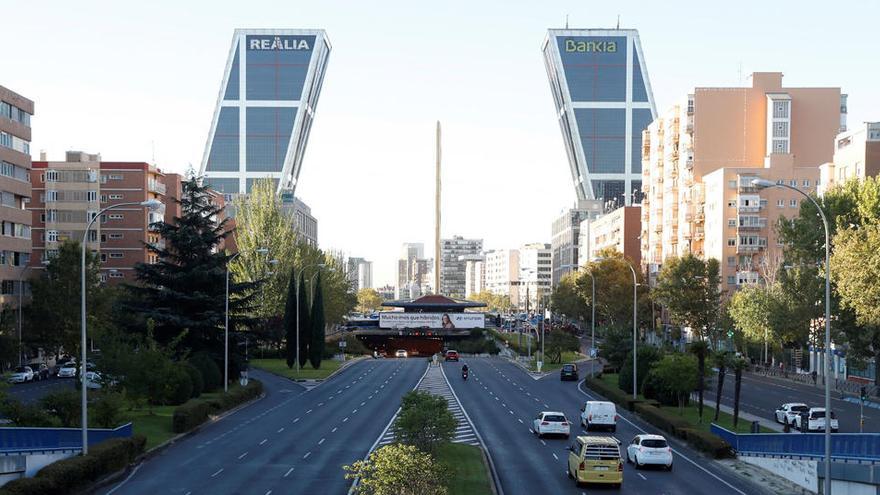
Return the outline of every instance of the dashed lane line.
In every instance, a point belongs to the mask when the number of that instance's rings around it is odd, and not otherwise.
[[[221,473],[222,473],[224,469],[222,468],[221,468],[218,470],[209,477],[213,478],[217,476]]]

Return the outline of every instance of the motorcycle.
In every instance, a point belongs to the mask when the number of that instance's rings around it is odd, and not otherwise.
[[[464,381],[466,381],[468,377],[468,371],[462,371],[462,377]]]

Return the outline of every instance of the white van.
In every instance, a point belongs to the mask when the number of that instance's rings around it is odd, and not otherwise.
[[[616,423],[618,419],[615,406],[612,402],[600,401],[587,401],[581,409],[581,425],[588,431],[592,428],[606,428],[613,432],[616,432]]]

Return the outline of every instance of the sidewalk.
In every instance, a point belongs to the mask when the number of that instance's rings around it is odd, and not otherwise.
[[[784,427],[783,426],[770,419],[765,418],[741,411],[739,413],[739,418],[748,422],[758,421],[761,426],[778,432],[784,432]],[[704,406],[711,409],[713,417],[716,404],[714,401],[709,400],[704,397]],[[722,404],[720,408],[721,411],[733,415],[733,408],[729,406]],[[692,401],[697,402],[697,394],[693,393],[691,399]]]

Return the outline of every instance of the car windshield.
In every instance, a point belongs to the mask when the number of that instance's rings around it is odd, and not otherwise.
[[[573,365],[564,365],[562,368],[562,370],[567,371],[572,371],[575,369]]]
[[[641,441],[641,446],[651,448],[663,448],[667,447],[667,442],[662,439],[645,439]]]
[[[63,365],[62,368],[75,368],[75,364],[73,363],[67,363]]]
[[[24,367],[18,366],[20,367],[15,368],[15,372],[17,373],[21,373],[26,372],[26,368]]]
[[[793,406],[789,409],[794,412],[806,412],[810,409],[806,406]]]
[[[820,418],[824,418],[825,416],[825,411],[815,411],[811,413],[811,418],[817,419]]]
[[[544,421],[551,422],[562,422],[567,421],[565,417],[561,415],[545,415],[544,417]]]

